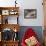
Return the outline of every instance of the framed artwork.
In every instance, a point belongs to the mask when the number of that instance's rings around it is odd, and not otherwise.
[[[2,15],[9,15],[9,10],[2,10]]]
[[[37,18],[37,9],[24,9],[24,18],[27,19],[33,19]]]

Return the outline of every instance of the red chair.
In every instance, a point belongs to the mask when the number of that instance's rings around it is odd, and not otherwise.
[[[24,37],[22,39],[21,46],[27,46],[27,43],[26,45],[25,40],[33,36],[37,39],[37,35],[36,34],[32,28],[28,28],[26,32],[25,33]],[[38,41],[36,45],[34,46],[41,46],[41,45],[38,40],[36,41]]]

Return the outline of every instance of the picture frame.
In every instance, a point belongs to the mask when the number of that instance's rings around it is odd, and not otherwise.
[[[27,19],[33,19],[37,18],[37,9],[24,9],[24,18]]]
[[[9,10],[2,10],[2,15],[9,15]]]

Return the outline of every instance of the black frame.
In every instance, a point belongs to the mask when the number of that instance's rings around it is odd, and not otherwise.
[[[32,19],[37,18],[37,9],[24,9],[24,18],[27,19]],[[28,15],[29,14],[31,15]]]

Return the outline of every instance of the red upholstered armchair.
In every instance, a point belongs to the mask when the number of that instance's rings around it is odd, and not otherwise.
[[[24,37],[22,39],[21,46],[41,46],[41,45],[37,39],[37,35],[36,34],[33,30],[32,28],[28,28],[26,32],[25,33]]]

